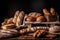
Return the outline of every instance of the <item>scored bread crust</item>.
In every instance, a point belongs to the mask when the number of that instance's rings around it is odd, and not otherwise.
[[[22,22],[24,15],[24,11],[21,11],[18,16],[16,22],[16,26],[19,27],[22,23]]]
[[[19,11],[16,11],[13,19],[13,23],[15,23],[16,25],[17,18],[19,14]]]

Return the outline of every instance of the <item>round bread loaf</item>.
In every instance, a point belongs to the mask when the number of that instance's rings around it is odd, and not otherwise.
[[[46,8],[44,9],[43,10],[44,15],[49,15],[47,16],[51,15]]]
[[[37,17],[36,21],[41,22],[43,22],[47,20],[42,16],[38,17]]]
[[[31,21],[35,21],[35,18],[30,16],[29,15],[26,19],[26,21],[31,22]]]

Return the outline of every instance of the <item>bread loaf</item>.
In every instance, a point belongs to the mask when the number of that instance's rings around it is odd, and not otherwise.
[[[13,22],[13,18],[9,18],[7,21],[7,24],[12,24]]]
[[[13,29],[17,27],[13,24],[9,24],[1,26],[2,29]]]
[[[24,17],[24,13],[25,12],[21,11],[18,16],[16,22],[16,26],[19,27],[22,23]]]
[[[44,9],[43,10],[44,15],[48,16],[51,15],[46,8]]]
[[[13,19],[13,23],[16,23],[18,15],[19,15],[19,11],[16,11]]]
[[[42,16],[38,17],[37,17],[36,21],[41,22],[45,22],[47,20]]]

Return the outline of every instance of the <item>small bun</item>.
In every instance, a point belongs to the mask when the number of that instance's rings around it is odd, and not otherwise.
[[[40,16],[43,16],[39,13],[37,13],[36,16],[36,18]]]
[[[40,22],[44,22],[45,20],[46,19],[42,16],[38,17],[37,17],[36,21]]]
[[[26,18],[26,21],[32,22],[30,21],[35,21],[35,18],[29,16]]]
[[[55,12],[54,8],[50,8],[50,13],[53,15],[55,15]]]
[[[50,15],[50,14],[47,9],[43,9],[44,16],[45,15]]]

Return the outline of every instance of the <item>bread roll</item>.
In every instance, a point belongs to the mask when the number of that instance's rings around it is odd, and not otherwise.
[[[55,11],[54,8],[50,8],[50,11],[51,15],[55,15]]]
[[[17,27],[13,24],[8,24],[0,27],[3,29],[13,29]]]
[[[40,16],[43,16],[39,13],[37,13],[36,16],[36,18]]]
[[[30,12],[28,16],[35,17],[36,16],[36,12],[31,12],[31,14]]]
[[[39,32],[39,30],[37,30],[33,35],[33,37],[36,37]]]
[[[19,35],[18,31],[13,29],[8,29],[10,30],[0,30],[0,39],[4,39],[3,40],[6,38],[6,39],[9,38],[19,36]]]
[[[33,35],[33,37],[37,37],[45,35],[46,31],[44,30],[37,30]]]
[[[7,20],[9,19],[5,19],[3,23],[2,21],[2,26],[7,24]]]
[[[34,17],[38,17],[42,15],[41,14],[37,12],[31,12],[31,14],[30,12],[28,16]]]
[[[34,18],[30,16],[29,15],[26,19],[26,21],[30,22],[35,21],[35,18]]]
[[[7,24],[12,24],[13,22],[13,18],[9,18],[7,21]]]
[[[42,22],[46,21],[44,17],[42,16],[38,17],[37,17],[36,21],[41,22]]]
[[[26,29],[23,29],[19,31],[21,33],[19,34],[23,34],[27,33],[27,30]]]
[[[43,9],[44,16],[45,15],[50,15],[50,14],[47,9]]]

